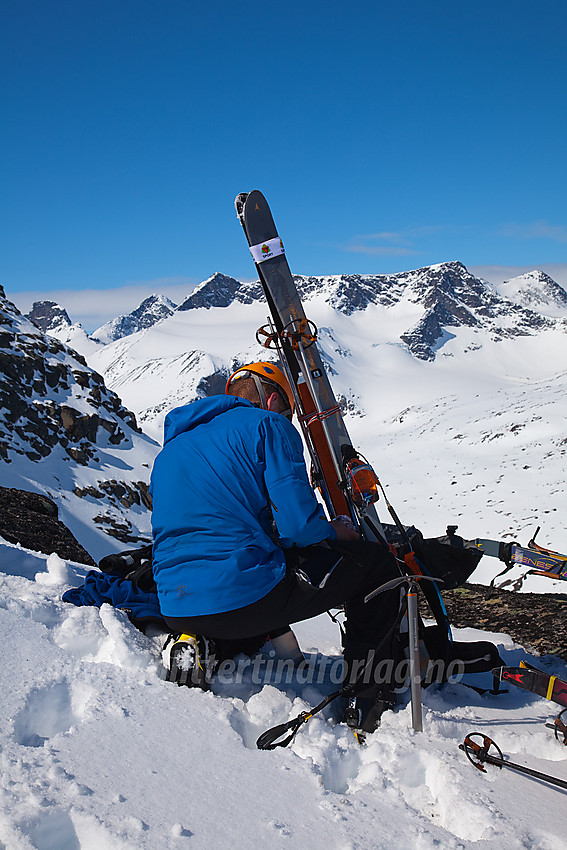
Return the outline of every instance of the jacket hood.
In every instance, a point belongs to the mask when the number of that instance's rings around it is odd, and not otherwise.
[[[164,424],[164,445],[181,433],[191,430],[199,425],[209,422],[217,416],[235,407],[240,406],[254,407],[250,402],[242,398],[222,395],[217,395],[197,400],[189,404],[175,408],[167,414]]]

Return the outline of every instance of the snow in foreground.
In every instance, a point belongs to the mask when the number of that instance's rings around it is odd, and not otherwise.
[[[4,660],[1,671],[0,755],[3,777],[0,812],[0,847],[12,850],[96,850],[259,847],[318,848],[404,848],[532,848],[562,850],[567,846],[566,792],[507,770],[488,767],[485,775],[475,770],[457,748],[467,732],[482,731],[494,738],[508,758],[567,780],[567,750],[544,725],[560,710],[549,702],[517,689],[501,697],[481,696],[459,684],[424,692],[424,733],[412,733],[408,701],[386,716],[380,729],[360,748],[350,731],[327,713],[311,719],[288,749],[262,753],[254,745],[259,733],[317,703],[328,690],[327,684],[255,685],[250,674],[239,684],[217,686],[211,694],[177,687],[161,680],[159,640],[143,636],[114,608],[77,608],[59,601],[64,590],[83,581],[85,568],[0,542],[0,626]],[[296,627],[301,646],[309,656],[339,657],[338,628],[325,616]],[[490,635],[508,664],[527,656],[507,635]],[[537,660],[541,666],[565,677],[566,665],[551,657]],[[457,632],[460,639],[483,638],[487,635],[468,629]]]

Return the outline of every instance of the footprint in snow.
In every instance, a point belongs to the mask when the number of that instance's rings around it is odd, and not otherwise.
[[[40,747],[56,734],[66,732],[73,726],[80,722],[84,714],[85,703],[79,705],[78,694],[73,694],[66,679],[45,687],[32,690],[28,696],[25,706],[15,717],[14,728],[14,735],[18,744],[30,747]]]
[[[55,808],[49,808],[44,814],[30,822],[20,825],[20,830],[29,837],[32,845],[37,850],[80,850],[81,845],[70,816],[65,812]]]

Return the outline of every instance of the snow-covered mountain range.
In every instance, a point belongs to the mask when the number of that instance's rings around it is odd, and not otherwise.
[[[336,393],[342,403],[353,439],[374,463],[406,519],[436,534],[456,518],[466,536],[526,536],[541,521],[548,543],[567,547],[566,532],[561,518],[566,507],[563,487],[567,466],[565,434],[567,375],[567,292],[547,276],[537,271],[495,287],[469,273],[461,263],[453,262],[392,275],[295,276],[308,315],[319,326],[319,344]],[[74,333],[74,345],[136,416],[143,430],[159,442],[165,413],[173,407],[222,390],[228,373],[243,362],[273,357],[254,340],[257,328],[266,322],[268,311],[259,282],[245,283],[217,272],[197,287],[178,307],[157,295],[145,300],[131,315],[119,317],[89,336]],[[68,342],[72,325],[56,304],[51,318],[41,310],[47,333]]]

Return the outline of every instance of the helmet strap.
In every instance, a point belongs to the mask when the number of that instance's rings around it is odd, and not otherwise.
[[[249,372],[247,376],[253,378],[260,400],[260,405],[262,409],[267,410],[267,401],[264,388],[261,380],[257,374],[253,372]]]
[[[265,385],[273,387],[273,391],[277,393],[280,398],[285,398],[287,402],[287,408],[281,413],[291,421],[293,414],[286,395],[276,383],[271,381],[267,378],[263,380],[257,373],[243,369],[237,374],[236,378],[252,378],[254,382],[260,401],[258,406],[264,410],[268,410]]]

